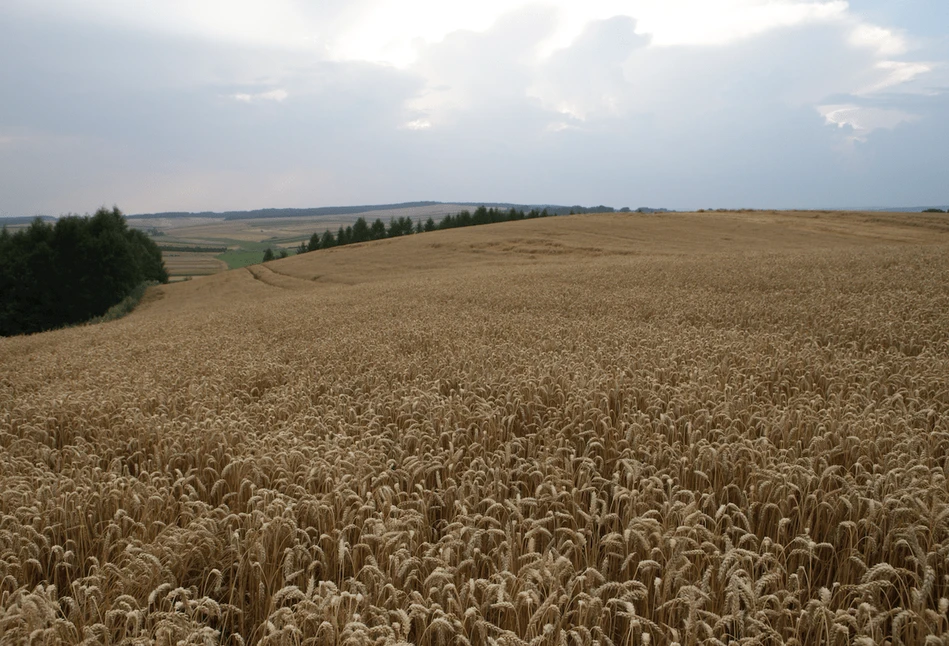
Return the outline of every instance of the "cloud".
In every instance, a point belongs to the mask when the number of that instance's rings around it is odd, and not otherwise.
[[[875,49],[880,54],[884,56],[894,56],[906,53],[908,47],[903,37],[891,30],[871,24],[858,24],[851,32],[849,42],[855,46]]]
[[[748,0],[729,0],[714,2],[699,0],[681,0],[667,3],[645,3],[630,12],[629,16],[638,18],[641,31],[652,35],[652,42],[658,46],[724,46],[743,39],[755,37],[770,31],[809,24],[839,21],[845,18],[849,4],[843,1],[815,2]]]
[[[62,212],[118,202],[127,211],[226,209],[428,199],[652,205],[678,208],[720,206],[846,206],[919,200],[944,190],[944,179],[908,176],[911,165],[946,171],[938,152],[949,144],[945,120],[948,53],[892,27],[873,27],[841,2],[732,0],[500,2],[457,5],[417,0],[308,3],[282,0],[263,18],[254,2],[228,4],[234,15],[223,15],[220,3],[141,0],[143,18],[118,0],[50,0],[46,4],[10,0],[0,10],[0,57],[19,64],[0,66],[0,86],[17,89],[0,102],[0,210],[10,213]]]
[[[887,60],[876,63],[875,69],[880,71],[883,78],[862,89],[856,91],[855,94],[867,95],[875,93],[908,83],[920,76],[931,72],[935,68],[934,64],[926,62],[907,62]]]
[[[429,129],[433,126],[430,121],[426,119],[415,119],[404,124],[403,128],[410,130],[425,130]]]
[[[233,44],[270,47],[287,50],[319,50],[324,40],[341,28],[341,21],[349,21],[352,11],[368,4],[363,0],[323,0],[317,4],[295,0],[273,0],[263,3],[252,0],[137,0],[133,4],[122,0],[51,0],[40,2],[29,0],[5,0],[5,11],[14,16],[54,23],[75,24],[87,29],[109,29],[145,34],[193,38]]]
[[[277,89],[254,94],[244,93],[237,93],[230,96],[239,102],[250,103],[261,101],[270,101],[281,102],[288,98],[289,94],[285,89]]]
[[[571,45],[556,52],[537,66],[535,78],[528,91],[530,95],[537,98],[546,108],[582,121],[597,115],[617,115],[623,113],[628,103],[628,95],[636,90],[629,82],[624,67],[635,50],[649,45],[649,38],[636,34],[636,21],[626,17],[617,17],[591,23]]]
[[[460,113],[472,112],[504,118],[498,113],[512,103],[522,105],[529,101],[527,89],[531,81],[535,59],[534,48],[553,28],[554,13],[543,8],[530,8],[507,14],[489,29],[481,32],[467,30],[455,31],[440,42],[422,47],[419,58],[407,71],[422,81],[424,89],[407,103],[407,107],[419,118],[424,118],[436,128],[453,122]]]
[[[835,105],[819,106],[818,111],[825,119],[827,123],[841,128],[848,127],[854,131],[853,139],[861,141],[865,141],[868,134],[881,128],[892,129],[904,123],[911,123],[920,119],[919,115],[912,114],[901,110],[862,107],[857,105],[848,104],[844,105]]]
[[[12,146],[16,144],[24,142],[29,140],[26,138],[21,136],[5,135],[0,135],[0,147],[5,147]]]
[[[774,30],[808,24],[850,19],[849,3],[840,0],[590,0],[580,3],[573,0],[483,0],[477,3],[447,3],[440,0],[328,0],[318,3],[295,0],[274,0],[265,4],[251,0],[139,0],[133,4],[119,0],[6,0],[7,11],[16,14],[145,32],[318,53],[337,61],[369,61],[404,68],[417,61],[425,47],[440,42],[456,31],[485,32],[506,15],[534,8],[556,15],[556,27],[537,47],[542,57],[571,44],[590,23],[619,16],[637,20],[640,35],[649,35],[655,46],[692,46],[725,45]],[[854,42],[893,46],[900,38],[884,29],[867,24],[854,29]]]

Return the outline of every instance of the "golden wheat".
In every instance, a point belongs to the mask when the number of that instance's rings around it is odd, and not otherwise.
[[[0,341],[0,643],[227,644],[601,644],[949,644],[949,257],[944,246],[880,246],[682,256],[605,253],[482,264],[475,269],[410,272],[366,284],[331,285],[283,275],[278,286],[244,272],[225,300],[181,305],[173,290],[200,289],[200,281],[167,290],[166,298],[119,322]]]

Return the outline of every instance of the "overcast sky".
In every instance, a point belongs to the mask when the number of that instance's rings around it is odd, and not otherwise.
[[[1,0],[0,13],[0,215],[63,214],[116,204],[128,213],[295,207],[439,200],[694,208],[907,206],[949,203],[949,2],[942,0],[797,1],[793,0],[483,0],[467,3],[438,0]]]

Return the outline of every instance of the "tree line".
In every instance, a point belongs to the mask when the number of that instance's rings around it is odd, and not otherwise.
[[[159,249],[163,252],[177,253],[223,253],[228,250],[228,246],[203,246],[181,245],[159,245]]]
[[[126,217],[131,220],[159,218],[168,219],[200,217],[205,218],[220,218],[231,220],[300,217],[347,215],[410,208],[437,206],[446,203],[431,201],[419,201],[391,204],[305,208],[259,209],[250,211],[202,212],[166,212],[131,215]],[[551,215],[564,215],[570,212],[579,214],[586,213],[613,212],[614,208],[602,205],[592,207],[552,205],[526,205],[507,203],[492,203],[487,206],[505,210],[512,208],[519,209],[546,208]],[[477,203],[460,202],[455,205],[475,207]]]
[[[328,229],[322,233],[314,232],[308,241],[301,242],[296,253],[302,253],[344,245],[403,236],[425,232],[494,223],[546,217],[553,215],[546,208],[542,210],[532,209],[526,212],[512,208],[508,211],[480,206],[473,213],[465,209],[455,215],[449,214],[436,222],[432,216],[423,223],[421,219],[414,221],[408,217],[391,218],[388,225],[378,218],[370,224],[364,217],[359,217],[352,225],[340,226],[335,234]]]
[[[0,335],[5,336],[43,331],[86,321],[103,315],[113,306],[123,301],[145,282],[168,282],[168,276],[159,247],[145,233],[128,227],[125,218],[119,209],[100,208],[93,216],[65,216],[52,224],[36,218],[29,227],[10,233],[5,226],[0,232]]]

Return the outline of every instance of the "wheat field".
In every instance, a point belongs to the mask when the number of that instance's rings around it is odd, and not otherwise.
[[[0,644],[381,644],[534,646],[720,644],[949,645],[949,220],[919,215],[717,214],[568,216],[447,231],[329,250],[154,289],[136,312],[116,322],[0,340]]]

